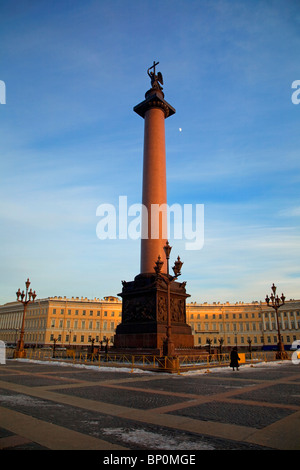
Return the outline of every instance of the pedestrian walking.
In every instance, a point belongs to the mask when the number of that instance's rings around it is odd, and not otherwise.
[[[233,369],[234,372],[235,368],[238,370],[239,368],[239,362],[238,362],[240,359],[238,355],[237,347],[234,347],[231,352],[230,357],[231,360],[230,365]]]

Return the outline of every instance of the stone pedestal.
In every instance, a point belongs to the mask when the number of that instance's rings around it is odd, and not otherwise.
[[[122,293],[118,294],[122,297],[122,322],[118,326],[116,332],[114,346],[118,349],[137,349],[154,354],[162,355],[164,352],[164,344],[166,340],[168,323],[167,314],[167,290],[168,280],[166,274],[154,274],[141,274],[137,276],[133,282],[127,282],[123,281],[123,286]],[[191,328],[186,322],[186,298],[190,296],[186,292],[185,283],[172,281],[170,287],[171,340],[174,345],[174,349],[179,348],[192,348],[194,344]]]

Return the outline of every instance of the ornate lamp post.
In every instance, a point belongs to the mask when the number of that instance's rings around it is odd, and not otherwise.
[[[175,352],[175,348],[174,344],[171,339],[171,320],[170,297],[170,287],[172,282],[178,278],[181,274],[181,268],[183,264],[181,261],[179,255],[175,262],[173,268],[174,276],[169,275],[169,263],[170,255],[172,248],[167,241],[165,246],[163,248],[166,256],[167,262],[167,275],[163,277],[167,283],[167,314],[166,341],[164,345],[163,352],[164,356],[173,356]],[[163,264],[159,255],[157,262],[155,267],[154,267],[156,274],[160,274]]]
[[[221,337],[218,339],[219,343],[219,350],[220,360],[222,357],[222,349],[224,341],[224,339],[225,338]]]
[[[252,340],[249,336],[247,340],[248,344],[248,348],[250,355],[250,359],[252,359]]]
[[[29,278],[25,283],[26,289],[25,294],[23,289],[22,294],[19,287],[18,291],[16,292],[17,298],[17,300],[22,303],[24,307],[23,314],[20,338],[17,344],[17,346],[14,355],[15,358],[22,358],[26,357],[26,351],[24,348],[24,336],[25,324],[25,320],[27,305],[35,300],[36,296],[35,290],[33,293],[31,288],[29,292],[28,291],[30,284]]]
[[[286,359],[288,358],[287,354],[284,349],[284,345],[281,338],[280,325],[279,323],[278,310],[285,302],[285,297],[283,293],[279,299],[278,294],[276,297],[276,291],[277,287],[276,287],[273,282],[272,288],[271,286],[272,292],[269,299],[268,295],[267,295],[265,300],[268,306],[272,307],[275,310],[276,314],[277,327],[278,335],[278,350],[276,354],[276,358],[279,359]]]
[[[55,358],[56,356],[56,344],[58,340],[58,338],[54,338],[53,336],[53,353],[52,357]]]

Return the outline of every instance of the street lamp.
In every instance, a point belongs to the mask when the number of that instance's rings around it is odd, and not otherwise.
[[[169,263],[170,255],[172,248],[167,241],[165,246],[163,248],[166,256],[167,262],[167,276],[163,276],[167,284],[167,319],[166,336],[166,340],[164,344],[163,353],[166,356],[173,356],[175,352],[175,346],[171,339],[171,320],[170,297],[170,287],[172,282],[178,278],[181,274],[181,268],[183,264],[181,261],[179,255],[175,262],[173,268],[174,276],[169,275]],[[163,263],[164,263],[159,255],[157,261],[156,261],[154,269],[157,275],[161,275],[161,271]]]
[[[19,288],[17,292],[16,293],[17,297],[17,301],[21,302],[24,306],[22,322],[20,337],[19,341],[18,341],[16,349],[14,355],[15,358],[22,358],[26,357],[26,351],[24,348],[24,340],[25,320],[27,305],[30,303],[35,301],[36,295],[35,290],[33,293],[31,288],[29,292],[28,291],[30,284],[29,278],[25,283],[26,289],[25,294],[23,289],[22,293]]]
[[[58,340],[58,338],[54,338],[53,336],[53,353],[52,357],[55,358],[56,356],[56,344]]]
[[[277,287],[276,287],[273,282],[272,288],[271,286],[272,292],[269,299],[268,295],[267,295],[265,300],[268,306],[271,307],[275,310],[276,314],[277,325],[278,335],[278,350],[276,354],[276,358],[279,359],[286,359],[288,358],[287,354],[284,349],[284,345],[281,338],[280,326],[279,323],[278,310],[285,302],[285,297],[283,293],[279,299],[278,294],[276,297],[276,291]]]
[[[247,340],[248,344],[248,348],[250,355],[250,359],[252,359],[252,340],[249,336]]]
[[[218,339],[219,343],[219,349],[220,359],[222,356],[222,349],[224,341],[224,339],[225,338],[221,337]]]

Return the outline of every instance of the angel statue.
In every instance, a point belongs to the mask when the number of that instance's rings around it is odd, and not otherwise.
[[[153,65],[153,66],[148,69],[147,72],[149,76],[151,81],[151,85],[152,89],[156,89],[161,90],[164,88],[160,85],[163,85],[163,78],[161,72],[158,72],[156,76],[155,69],[156,65],[160,64],[159,63],[158,61],[156,64],[154,60]],[[151,68],[155,70],[150,72]]]

